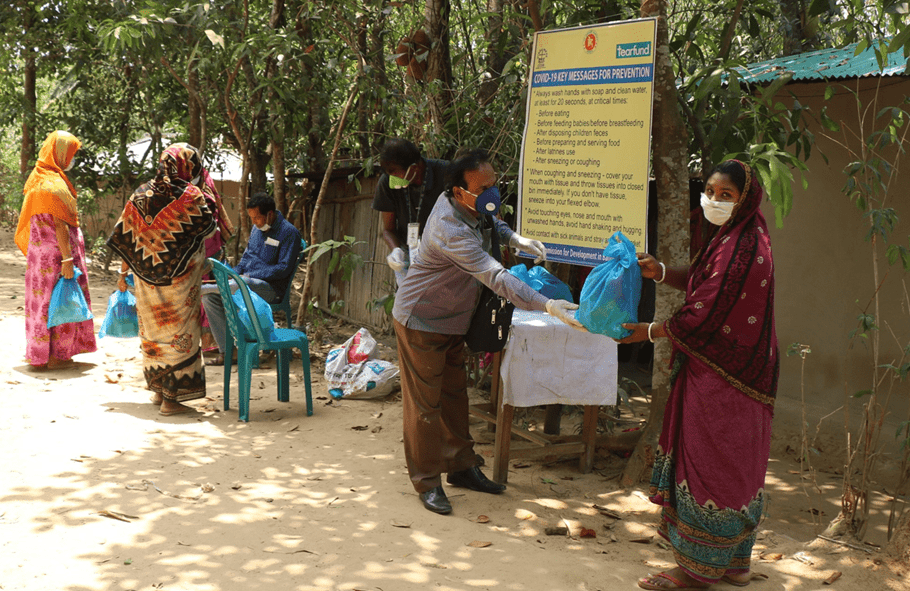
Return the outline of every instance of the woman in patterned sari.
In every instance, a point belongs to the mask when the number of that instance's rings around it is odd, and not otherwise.
[[[41,148],[37,162],[24,187],[24,199],[15,236],[16,243],[26,257],[25,293],[26,359],[34,369],[60,369],[73,365],[72,355],[97,351],[93,320],[63,324],[49,329],[47,325],[49,304],[52,291],[59,277],[72,278],[76,267],[81,273],[77,280],[90,307],[83,236],[79,226],[75,189],[65,174],[71,167],[81,143],[76,137],[66,131],[55,131],[48,136]]]
[[[107,244],[123,259],[119,289],[126,290],[124,277],[130,269],[134,274],[144,372],[148,388],[153,391],[152,402],[160,406],[160,414],[169,415],[193,411],[182,402],[205,397],[205,378],[200,349],[201,319],[200,285],[202,275],[207,271],[204,242],[216,229],[215,219],[200,189],[191,182],[201,169],[198,152],[187,144],[173,144],[161,154],[156,179],[139,187],[130,198]]]
[[[673,347],[672,383],[651,480],[650,500],[663,508],[659,533],[671,543],[678,567],[638,581],[643,589],[703,589],[720,580],[740,587],[763,575],[750,572],[750,557],[764,505],[764,483],[770,451],[771,425],[779,371],[778,347],[773,314],[774,287],[773,262],[766,222],[759,208],[764,194],[750,166],[732,159],[719,165],[708,178],[702,200],[705,217],[712,225],[706,247],[696,255],[690,267],[668,268],[649,255],[638,255],[643,276],[685,291],[685,301],[680,310],[664,323],[640,323],[624,325],[634,333],[620,343],[669,338]]]

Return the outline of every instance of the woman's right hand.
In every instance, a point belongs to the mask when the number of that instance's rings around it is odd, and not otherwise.
[[[661,278],[663,271],[657,260],[651,255],[647,253],[637,253],[638,263],[640,267],[642,276],[643,278],[656,280]]]
[[[66,279],[72,279],[74,275],[74,270],[73,261],[69,260],[61,263],[61,275]]]

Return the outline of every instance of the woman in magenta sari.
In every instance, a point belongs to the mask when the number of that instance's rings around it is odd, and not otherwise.
[[[48,136],[40,151],[37,162],[24,187],[24,199],[15,236],[16,243],[26,257],[25,293],[26,359],[34,369],[62,369],[73,365],[72,356],[96,351],[93,320],[88,320],[78,323],[67,323],[49,329],[47,325],[49,305],[52,291],[59,277],[73,278],[75,269],[82,271],[77,280],[90,307],[91,303],[88,287],[83,236],[79,224],[75,189],[64,172],[70,169],[81,144],[76,137],[65,131],[55,131]]]
[[[667,322],[626,324],[634,332],[620,343],[669,338],[673,347],[671,386],[650,485],[650,500],[663,508],[659,533],[671,543],[678,567],[640,580],[643,589],[703,589],[720,580],[736,586],[746,586],[752,578],[764,577],[750,571],[751,552],[764,506],[764,483],[770,451],[771,425],[779,371],[778,347],[773,314],[774,288],[773,261],[766,222],[759,208],[764,194],[750,166],[732,159],[719,165],[709,176],[702,199],[703,214],[712,225],[705,245],[689,267],[668,268],[650,255],[639,254],[642,276],[686,292],[684,305]]]

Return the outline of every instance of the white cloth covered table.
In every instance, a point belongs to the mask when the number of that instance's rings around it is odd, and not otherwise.
[[[517,310],[513,314],[511,336],[502,357],[501,372],[503,383],[501,404],[524,407],[553,404],[580,405],[615,405],[617,393],[617,343],[607,336],[579,331],[542,312]]]

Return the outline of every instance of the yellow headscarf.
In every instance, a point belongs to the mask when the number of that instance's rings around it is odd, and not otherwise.
[[[15,236],[15,243],[26,256],[30,237],[30,220],[33,215],[48,213],[74,227],[79,226],[76,202],[76,191],[64,172],[81,146],[81,142],[67,131],[54,131],[46,139],[39,153],[38,160],[23,189],[24,199]]]

